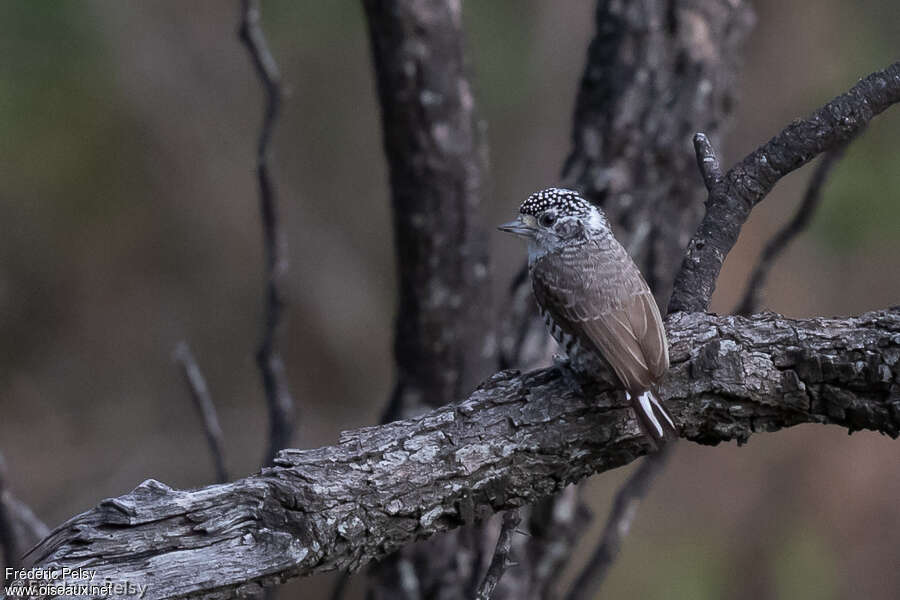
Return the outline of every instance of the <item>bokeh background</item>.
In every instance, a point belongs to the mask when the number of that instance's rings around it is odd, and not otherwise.
[[[210,385],[225,431],[227,462],[233,478],[256,471],[263,454],[266,416],[254,355],[262,308],[262,255],[253,162],[262,96],[244,50],[236,40],[237,2],[32,2],[0,2],[0,447],[8,462],[11,487],[51,526],[151,477],[181,488],[205,485],[214,477],[203,433],[171,353],[179,340],[190,342]],[[392,383],[391,341],[395,296],[386,171],[362,10],[357,2],[264,1],[264,24],[290,91],[275,138],[276,173],[290,252],[288,327],[282,345],[300,421],[294,445],[308,447],[334,443],[340,430],[376,423]],[[778,598],[900,598],[900,445],[882,436],[819,426],[805,426],[754,437],[746,448],[682,446],[643,507],[605,589],[609,597],[689,599],[746,597],[752,587]],[[592,28],[592,1],[468,1],[465,12],[477,93],[492,148],[491,186],[484,217],[490,224],[508,219],[525,194],[555,182],[568,147],[571,111]],[[793,316],[852,314],[900,303],[900,108],[879,117],[836,168],[814,222],[778,262],[765,289],[765,307]],[[735,124],[724,152],[728,164],[867,74],[897,59],[900,10],[895,0],[779,2],[757,1],[758,23],[747,44]],[[720,279],[712,309],[725,313],[735,305],[760,247],[798,204],[810,168],[788,176],[752,216]],[[587,495],[598,517],[575,559],[576,567],[595,541],[611,497],[628,467],[590,479]],[[498,234],[491,238],[498,298],[521,259],[519,245]],[[323,598],[332,581],[325,576],[292,583],[282,597]]]

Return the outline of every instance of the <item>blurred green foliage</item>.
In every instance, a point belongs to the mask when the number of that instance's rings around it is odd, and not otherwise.
[[[813,528],[805,527],[794,531],[782,546],[772,553],[772,564],[778,598],[788,598],[794,600],[829,600],[843,597],[838,584],[840,579],[837,569],[838,563],[825,540],[818,536]]]
[[[663,559],[659,564],[662,577],[654,578],[651,591],[645,597],[672,600],[711,600],[729,597],[728,583],[725,576],[725,554],[719,546],[713,542],[713,536],[705,536],[686,540],[676,547],[663,547],[658,550]]]
[[[821,243],[838,253],[862,247],[869,243],[877,244],[886,237],[900,239],[900,165],[897,142],[900,138],[900,116],[895,106],[877,118],[863,135],[853,142],[844,157],[834,170],[824,190],[822,205],[813,223],[813,229]],[[854,81],[877,69],[889,66],[887,60],[898,60],[897,41],[900,37],[900,3],[875,0],[864,0],[860,2],[836,4],[835,11],[847,43],[820,49],[828,55],[826,59],[832,77],[826,77],[818,93],[823,102],[848,88]]]
[[[841,161],[834,170],[823,191],[822,205],[813,223],[814,230],[825,244],[836,252],[841,252],[871,243],[876,244],[886,238],[896,241],[900,234],[900,164],[897,157],[897,142],[900,138],[900,115],[887,114],[880,117],[859,139],[854,141]]]
[[[7,173],[5,191],[33,211],[46,212],[47,224],[66,228],[98,218],[107,219],[120,203],[104,190],[120,187],[129,176],[129,161],[118,153],[131,146],[133,130],[121,112],[109,54],[105,52],[90,13],[74,2],[19,2],[0,2],[0,21],[3,25],[0,47],[0,116],[5,144],[15,152],[4,152],[0,170]]]

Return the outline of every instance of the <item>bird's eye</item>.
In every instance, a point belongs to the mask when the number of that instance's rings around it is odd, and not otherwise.
[[[544,227],[549,227],[553,225],[556,221],[556,217],[555,213],[551,212],[545,212],[540,216],[539,220],[539,224]]]

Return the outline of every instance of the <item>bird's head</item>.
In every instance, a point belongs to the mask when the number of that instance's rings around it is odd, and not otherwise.
[[[560,188],[549,188],[530,195],[521,205],[518,218],[513,221],[499,226],[499,230],[529,239],[529,256],[540,255],[555,251],[568,244],[579,240],[608,235],[610,231],[609,223],[603,211],[586,200],[576,191]]]

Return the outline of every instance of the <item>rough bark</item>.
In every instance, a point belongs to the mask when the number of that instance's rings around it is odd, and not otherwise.
[[[605,209],[619,237],[645,275],[661,306],[665,306],[683,251],[702,214],[702,191],[687,144],[695,131],[707,131],[718,141],[731,113],[741,45],[754,20],[746,2],[727,0],[649,0],[638,2],[600,0],[596,12],[597,33],[590,46],[574,114],[573,148],[564,168],[563,179]]]
[[[357,569],[409,543],[545,497],[592,474],[624,465],[648,451],[647,443],[621,393],[601,383],[580,381],[566,369],[557,367],[524,373],[500,372],[488,380],[468,398],[413,419],[343,433],[338,446],[281,452],[275,467],[236,482],[188,491],[174,490],[152,480],[63,524],[30,555],[35,565],[48,568],[77,567],[96,569],[99,580],[147,585],[147,599],[186,597],[231,598],[283,579],[335,569]],[[680,313],[667,319],[673,367],[661,386],[684,437],[708,445],[730,440],[745,442],[751,434],[808,422],[837,424],[851,431],[869,429],[895,437],[900,436],[900,306],[852,318],[792,320],[768,312],[749,318]]]
[[[721,267],[727,255],[736,242],[741,229],[754,206],[763,199],[781,178],[804,165],[824,151],[841,146],[858,134],[874,117],[895,103],[900,102],[900,61],[862,79],[846,93],[837,97],[805,119],[797,120],[730,169],[721,180],[711,185],[706,214],[689,245],[676,281],[670,311],[692,311],[705,310],[711,299]],[[711,147],[698,148],[698,156],[705,160],[717,160]]]
[[[563,185],[581,190],[592,201],[604,207],[612,221],[617,237],[624,243],[649,282],[661,307],[665,305],[684,249],[702,214],[703,186],[695,172],[688,144],[694,131],[708,131],[719,140],[726,131],[733,105],[734,83],[741,54],[739,49],[753,22],[748,3],[738,0],[651,0],[636,2],[599,0],[595,13],[596,34],[590,45],[573,115],[572,148],[562,172]],[[570,556],[570,550],[585,527],[586,511],[578,509],[577,494],[570,493],[557,508],[553,499],[543,502],[528,519],[531,537],[513,539],[522,567],[509,570],[498,588],[497,598],[542,599]],[[549,344],[545,325],[537,316],[529,285],[513,285],[507,318],[501,325],[502,368],[533,368],[547,363],[555,344]]]
[[[419,414],[467,395],[494,367],[494,337],[490,314],[487,230],[478,210],[483,196],[486,147],[478,125],[474,99],[465,64],[461,3],[445,0],[396,1],[392,0],[368,0],[364,1],[383,121],[384,145],[389,164],[392,207],[399,286],[399,302],[395,334],[396,386],[382,422]],[[455,598],[471,591],[470,581],[479,576],[481,553],[478,532],[466,530],[408,549],[377,566],[371,579],[370,598]]]
[[[478,217],[482,191],[485,150],[477,127],[474,100],[465,68],[460,4],[443,0],[404,2],[386,0],[365,0],[365,4],[383,124],[384,144],[389,166],[399,289],[395,351],[398,372],[393,417],[414,413],[446,404],[471,390],[493,368],[492,356],[485,344],[489,328],[488,266],[485,224]]]

